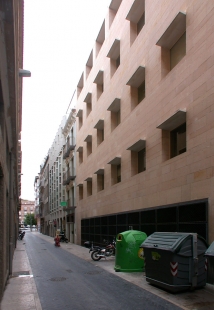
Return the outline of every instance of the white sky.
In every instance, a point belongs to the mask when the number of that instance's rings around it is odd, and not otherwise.
[[[34,180],[40,169],[40,165],[52,144],[63,116],[65,115],[70,102],[71,98],[83,71],[98,34],[108,10],[111,0],[25,0],[24,11],[24,64],[23,68],[31,71],[31,78],[23,78],[22,127],[22,191],[21,198],[24,199],[34,200]]]

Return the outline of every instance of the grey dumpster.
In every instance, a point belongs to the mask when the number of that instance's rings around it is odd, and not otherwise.
[[[206,260],[207,266],[207,283],[212,284],[214,284],[214,243],[213,241],[205,253]]]
[[[145,260],[145,270],[147,282],[158,286],[171,292],[176,292],[189,289],[193,289],[197,287],[202,287],[206,285],[206,272],[205,259],[204,255],[207,248],[206,240],[196,234],[186,233],[155,232],[144,241],[140,247],[143,249]]]

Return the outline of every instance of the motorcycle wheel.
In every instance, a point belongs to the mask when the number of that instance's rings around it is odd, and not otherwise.
[[[94,261],[98,261],[102,258],[101,257],[96,255],[99,254],[99,251],[94,251],[91,253],[91,257]]]

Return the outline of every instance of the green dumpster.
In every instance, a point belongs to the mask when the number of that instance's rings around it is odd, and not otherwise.
[[[135,272],[144,271],[144,257],[142,252],[143,252],[140,246],[145,240],[148,236],[143,232],[135,230],[130,230],[118,234],[116,240],[116,249],[115,264],[115,268],[114,266],[115,271],[130,272]]]

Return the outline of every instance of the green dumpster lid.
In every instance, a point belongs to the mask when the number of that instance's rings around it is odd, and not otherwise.
[[[146,239],[141,245],[142,248],[154,248],[166,250],[173,252],[177,251],[180,247],[183,241],[186,241],[187,239],[192,237],[192,234],[188,233],[182,233],[164,232],[155,232]]]
[[[206,251],[205,254],[207,256],[214,256],[214,240]]]

